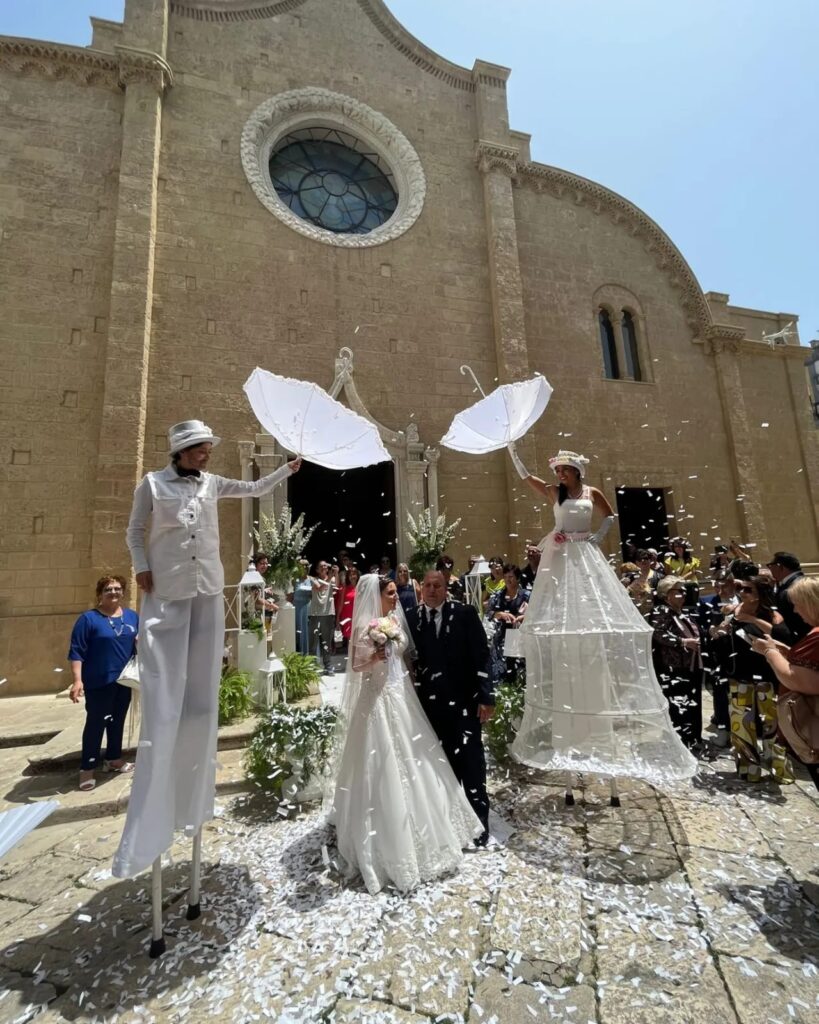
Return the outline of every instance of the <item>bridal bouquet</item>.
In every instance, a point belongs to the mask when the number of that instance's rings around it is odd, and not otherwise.
[[[398,641],[401,637],[401,631],[399,626],[396,621],[388,616],[371,620],[367,628],[366,635],[369,640],[378,648],[385,647],[388,643]]]

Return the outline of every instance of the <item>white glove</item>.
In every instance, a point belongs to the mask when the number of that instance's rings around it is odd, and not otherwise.
[[[527,479],[530,475],[529,471],[526,468],[519,456],[514,442],[513,442],[507,446],[507,447],[514,466],[520,478],[523,480]]]
[[[598,529],[598,530],[591,534],[588,540],[593,543],[599,546],[602,541],[610,530],[614,523],[614,516],[612,515],[605,518]]]

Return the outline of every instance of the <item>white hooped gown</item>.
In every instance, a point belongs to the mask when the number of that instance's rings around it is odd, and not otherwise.
[[[350,717],[336,782],[331,820],[336,825],[338,849],[350,877],[360,873],[369,892],[374,894],[390,883],[404,893],[424,882],[456,870],[462,861],[463,851],[484,828],[472,809],[421,706],[402,658],[408,641],[402,636],[401,641],[388,645],[387,658],[362,674],[361,691]]]
[[[694,776],[698,765],[671,725],[667,705],[652,664],[652,628],[641,615],[596,544],[588,540],[594,508],[589,487],[584,487],[581,496],[554,505],[555,529],[541,543],[542,557],[521,631],[526,659],[526,690],[523,720],[511,749],[515,759],[531,767],[641,779],[660,787]],[[569,536],[565,543],[555,542],[555,531]]]

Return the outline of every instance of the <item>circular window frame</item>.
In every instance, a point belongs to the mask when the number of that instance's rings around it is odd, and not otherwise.
[[[319,88],[303,88],[279,94],[265,101],[254,110],[243,129],[241,143],[241,159],[245,174],[256,196],[265,208],[294,231],[315,241],[338,247],[359,248],[376,246],[397,238],[409,229],[420,216],[426,193],[426,180],[420,159],[408,139],[384,115],[351,97]],[[317,127],[336,129],[354,136],[363,147],[372,149],[390,169],[398,195],[398,203],[391,217],[382,225],[365,234],[343,234],[321,228],[293,213],[277,194],[269,173],[270,158],[279,141],[288,134],[301,129]]]

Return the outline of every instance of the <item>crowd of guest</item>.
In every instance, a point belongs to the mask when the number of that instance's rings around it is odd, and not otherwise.
[[[620,577],[636,606],[653,627],[653,657],[658,678],[668,701],[673,723],[688,746],[700,755],[714,753],[712,748],[731,747],[740,779],[758,783],[767,771],[780,783],[793,781],[792,764],[778,724],[778,695],[780,680],[764,644],[783,658],[808,635],[815,623],[796,609],[793,594],[819,592],[819,579],[805,579],[798,556],[778,550],[765,565],[754,562],[747,551],[736,546],[716,548],[707,575],[683,538],[673,539],[669,555],[659,565],[655,553],[645,549],[629,552],[632,558],[620,567]],[[713,734],[707,745],[702,738],[702,696],[704,686],[713,692]]]

